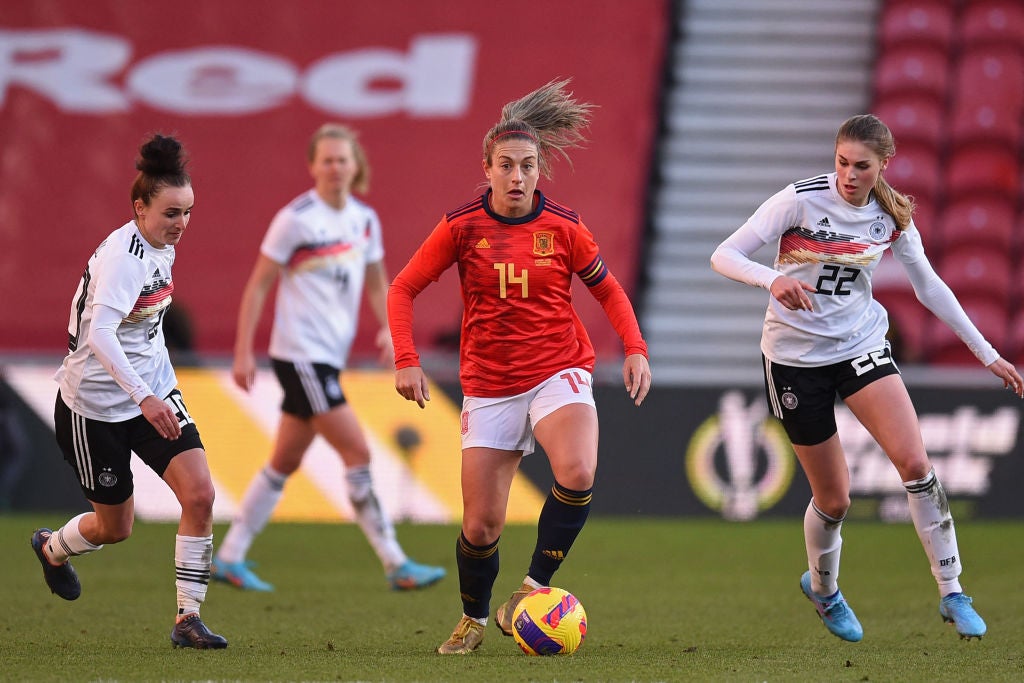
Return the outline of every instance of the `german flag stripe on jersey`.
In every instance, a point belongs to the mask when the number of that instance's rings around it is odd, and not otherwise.
[[[599,253],[588,265],[576,273],[587,287],[597,286],[607,275],[609,271]]]
[[[784,234],[780,242],[780,252],[784,253],[797,250],[807,250],[822,254],[859,254],[866,251],[871,245],[849,241],[851,238],[830,233],[818,232],[813,233],[804,229],[791,229]]]
[[[336,242],[331,244],[309,245],[300,245],[291,256],[288,263],[288,267],[295,268],[312,259],[316,259],[339,255],[352,249],[352,245],[341,242]]]

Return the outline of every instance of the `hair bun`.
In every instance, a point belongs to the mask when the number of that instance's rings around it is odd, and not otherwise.
[[[173,137],[156,134],[140,148],[140,156],[136,163],[137,170],[144,174],[151,176],[170,176],[183,174],[186,162],[181,143]]]

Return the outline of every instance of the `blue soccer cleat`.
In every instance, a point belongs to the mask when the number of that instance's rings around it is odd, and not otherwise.
[[[419,564],[408,558],[403,564],[386,576],[392,590],[413,590],[427,587],[441,580],[446,574],[446,570],[440,567]]]
[[[262,580],[250,569],[255,564],[249,561],[237,562],[225,562],[214,558],[211,564],[211,577],[216,580],[229,583],[243,590],[259,592],[273,592],[274,586]]]
[[[963,593],[952,593],[942,598],[939,607],[939,614],[945,622],[953,624],[962,639],[968,639],[975,637],[980,640],[987,630],[986,624],[973,607],[971,598]]]
[[[77,599],[81,593],[81,587],[77,574],[68,560],[60,565],[52,565],[45,555],[43,547],[52,534],[51,530],[47,528],[40,528],[35,531],[31,538],[31,545],[42,566],[45,581],[51,592],[68,601]]]
[[[863,629],[853,611],[846,602],[841,592],[837,590],[831,597],[820,597],[811,590],[811,576],[809,570],[801,576],[800,585],[803,593],[814,605],[822,621],[828,630],[839,638],[851,642],[859,642],[863,637]]]
[[[197,613],[193,613],[186,616],[176,623],[170,635],[171,641],[175,648],[216,649],[224,649],[229,644],[225,638],[210,631],[202,621]]]

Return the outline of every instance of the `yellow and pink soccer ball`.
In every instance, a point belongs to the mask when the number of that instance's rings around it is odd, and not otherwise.
[[[513,635],[521,650],[529,655],[548,655],[571,654],[579,648],[586,636],[587,622],[585,610],[577,598],[566,590],[554,587],[541,587],[524,596],[513,612]]]

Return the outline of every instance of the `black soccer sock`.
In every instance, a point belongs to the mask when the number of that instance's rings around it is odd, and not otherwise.
[[[474,546],[461,533],[456,545],[456,557],[459,574],[460,588],[464,614],[470,617],[479,619],[488,618],[492,588],[498,574],[499,566],[498,539],[486,546]]]
[[[589,513],[592,496],[592,488],[585,491],[576,491],[563,487],[555,482],[544,504],[538,522],[538,538],[528,574],[531,578],[544,585],[550,585],[551,578],[560,566],[586,522]]]

